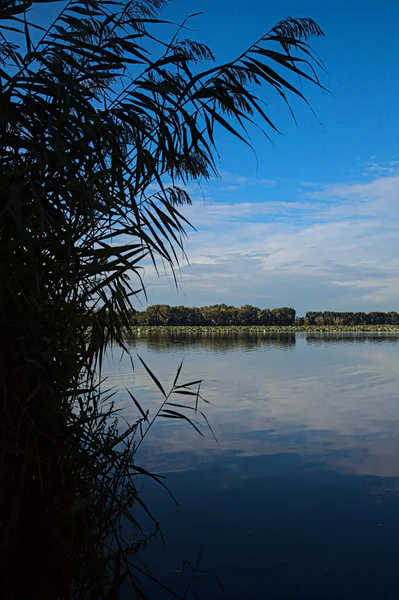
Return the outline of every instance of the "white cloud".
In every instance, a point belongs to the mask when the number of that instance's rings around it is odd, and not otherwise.
[[[236,191],[240,189],[240,186],[236,185],[225,185],[227,186],[222,186],[219,188],[223,191]]]
[[[224,172],[222,174],[222,179],[225,179],[226,181],[230,181],[231,183],[236,184],[242,185],[248,183],[249,179],[247,176],[243,176]]]
[[[348,215],[357,216],[359,215],[384,218],[399,217],[399,175],[378,178],[366,183],[340,184],[325,185],[321,190],[307,193],[307,197],[319,200],[330,200],[334,201],[331,207],[335,211],[340,210],[344,216]]]
[[[215,180],[221,184],[219,189],[223,191],[237,191],[237,190],[255,186],[261,187],[261,188],[274,186],[276,182],[270,179],[255,177],[249,177],[224,171],[219,178]]]
[[[392,160],[385,163],[378,163],[376,160],[377,156],[373,156],[370,161],[363,164],[365,174],[368,175],[378,176],[396,173],[399,171],[399,160]]]
[[[175,291],[167,279],[161,278],[149,291],[149,302],[159,302],[198,304],[224,302],[238,304],[247,302],[264,306],[293,305],[299,314],[311,309],[374,310],[398,309],[399,296],[399,175],[375,178],[367,183],[333,184],[309,191],[298,200],[291,202],[272,201],[268,202],[198,202],[185,210],[185,214],[200,232],[191,234],[186,247],[191,266],[183,266],[178,273],[183,296]]]

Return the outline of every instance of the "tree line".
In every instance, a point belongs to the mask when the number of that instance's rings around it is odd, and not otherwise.
[[[172,306],[165,304],[154,304],[141,311],[130,311],[130,324],[134,326],[267,326],[313,326],[334,325],[338,326],[363,325],[399,325],[399,313],[394,311],[386,312],[339,312],[331,311],[307,312],[304,317],[297,317],[295,309],[290,307],[266,308],[262,309],[248,304],[239,307],[223,304],[208,305],[200,307]]]
[[[157,304],[150,306],[145,311],[132,313],[131,323],[135,325],[168,326],[227,326],[258,325],[295,325],[295,309],[284,307],[271,309],[263,309],[250,305],[238,307],[221,304],[199,307],[173,306]]]
[[[304,318],[297,319],[298,324],[309,325],[346,325],[399,325],[399,313],[394,311],[384,312],[378,312],[376,311],[367,313],[363,312],[345,312],[325,311],[323,312],[307,312]]]

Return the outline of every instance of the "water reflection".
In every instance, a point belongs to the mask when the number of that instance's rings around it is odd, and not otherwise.
[[[270,335],[204,336],[147,336],[128,341],[133,357],[139,352],[165,385],[173,379],[181,359],[185,358],[183,380],[204,379],[204,394],[214,405],[205,407],[218,439],[218,446],[209,435],[205,440],[197,439],[190,428],[179,422],[158,423],[143,450],[143,458],[149,467],[166,472],[189,470],[195,465],[208,463],[234,452],[236,456],[266,456],[271,454],[299,452],[305,457],[318,457],[325,466],[340,472],[394,477],[399,476],[399,378],[398,373],[399,335],[367,334]],[[128,417],[135,418],[135,409],[124,391],[126,387],[133,389],[142,403],[152,411],[160,404],[159,395],[145,371],[137,363],[134,374],[127,356],[115,356],[108,362],[109,384],[119,388],[118,399]]]
[[[133,348],[145,346],[149,348],[155,353],[161,353],[168,350],[183,351],[188,348],[193,351],[200,350],[208,350],[212,352],[241,351],[255,350],[267,347],[285,350],[294,348],[297,340],[305,340],[310,345],[326,345],[335,343],[384,345],[391,344],[395,345],[399,343],[399,334],[394,332],[309,332],[303,333],[285,332],[281,333],[273,332],[246,333],[242,332],[221,333],[216,331],[200,332],[176,332],[170,333],[165,332],[139,333],[129,339],[129,345]]]
[[[399,341],[399,335],[394,332],[354,332],[356,333],[344,332],[318,333],[309,332],[305,334],[307,343],[315,345],[321,345],[337,343],[356,344],[371,344],[376,345],[397,344]]]
[[[241,470],[236,478],[237,462],[226,463],[211,469],[194,470],[187,474],[171,477],[169,481],[181,504],[181,509],[173,509],[170,501],[158,490],[152,489],[150,495],[159,512],[167,542],[166,549],[156,545],[149,548],[147,560],[155,572],[163,576],[163,580],[177,590],[182,589],[180,571],[182,558],[196,559],[199,545],[203,544],[201,567],[217,574],[224,586],[223,591],[209,577],[201,577],[195,589],[199,597],[209,600],[258,600],[264,598],[275,600],[317,600],[329,598],[337,600],[392,600],[397,597],[397,569],[399,521],[398,481],[339,474],[324,470],[320,463],[305,461],[300,454],[279,454],[265,457],[252,457],[241,460]],[[157,591],[154,597],[160,600],[168,597]],[[220,482],[228,482],[225,488]]]
[[[143,343],[155,353],[161,353],[170,349],[182,351],[188,348],[194,350],[207,350],[221,352],[226,352],[231,350],[246,351],[268,347],[282,349],[289,349],[295,345],[296,341],[296,337],[295,333],[270,333],[265,334],[259,333],[232,333],[227,335],[209,331],[205,333],[198,332],[164,333],[139,334],[129,339],[131,347],[140,347]]]
[[[140,450],[140,465],[166,475],[181,508],[174,506],[163,490],[151,487],[145,492],[167,538],[167,550],[156,544],[150,547],[149,564],[164,582],[178,589],[181,561],[195,558],[200,544],[204,543],[204,568],[216,573],[223,580],[224,592],[204,578],[196,590],[201,598],[220,600],[268,598],[282,600],[334,598],[355,600],[397,598],[397,565],[399,530],[399,338],[396,334],[328,334],[210,336],[177,336],[143,337],[128,341],[133,355],[139,353],[164,383],[172,380],[183,357],[185,380],[204,378],[204,394],[213,404],[205,409],[220,442],[216,444],[210,436],[202,439],[182,423],[158,423]],[[126,356],[116,355],[108,361],[109,384],[119,389],[118,401],[131,419],[136,415],[124,389],[130,386],[140,400],[153,411],[161,401],[151,381],[136,360],[134,373]],[[152,597],[166,599],[158,589]]]

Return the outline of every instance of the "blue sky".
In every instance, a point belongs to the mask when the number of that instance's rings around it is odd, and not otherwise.
[[[270,98],[270,113],[284,135],[272,135],[272,144],[256,132],[251,136],[257,156],[226,134],[219,134],[221,178],[202,185],[200,191],[193,188],[194,206],[185,212],[199,231],[191,236],[186,246],[191,266],[183,265],[178,274],[180,287],[177,292],[170,277],[164,274],[158,279],[147,269],[149,303],[159,302],[194,305],[223,302],[237,305],[249,303],[265,307],[292,305],[299,314],[316,309],[359,310],[398,309],[399,291],[399,72],[399,4],[398,0],[334,2],[284,0],[279,3],[266,3],[259,0],[221,0],[211,3],[204,0],[174,0],[164,12],[164,17],[178,21],[191,12],[207,10],[206,14],[192,21],[189,36],[209,44],[220,62],[233,57],[285,16],[310,16],[320,24],[326,36],[311,41],[328,70],[322,79],[330,95],[304,84],[303,89],[318,118],[302,103],[293,102],[298,124],[293,122],[283,105]],[[263,97],[268,102],[270,94],[265,88]]]
[[[207,11],[190,22],[191,29],[186,36],[209,44],[219,62],[234,58],[284,17],[312,17],[323,29],[326,37],[310,40],[328,70],[321,78],[329,94],[307,85],[301,87],[317,116],[296,98],[292,103],[297,119],[296,125],[286,108],[265,87],[262,98],[268,103],[270,115],[284,135],[271,134],[272,143],[253,130],[251,139],[257,155],[226,133],[218,133],[221,178],[190,189],[195,204],[185,212],[199,232],[191,234],[186,248],[191,265],[183,264],[178,272],[179,290],[175,288],[169,272],[158,277],[148,265],[145,276],[149,303],[200,305],[214,303],[242,304],[249,303],[264,307],[291,305],[302,315],[307,310],[399,310],[399,35],[399,0],[326,0],[283,0],[273,3],[256,0],[172,0],[161,16],[179,23],[192,12]],[[57,5],[38,5],[41,19],[50,20],[58,10]]]

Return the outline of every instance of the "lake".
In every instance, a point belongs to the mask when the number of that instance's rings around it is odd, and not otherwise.
[[[391,600],[399,596],[399,334],[309,334],[175,335],[138,337],[128,342],[136,366],[133,373],[129,358],[118,350],[108,354],[104,370],[108,385],[117,388],[116,401],[130,419],[138,415],[125,390],[126,386],[151,413],[161,402],[160,393],[135,356],[140,355],[166,388],[172,383],[180,362],[184,358],[180,381],[204,380],[202,393],[213,405],[201,405],[215,432],[218,444],[204,426],[202,439],[186,422],[162,419],[154,425],[137,454],[137,464],[167,477],[166,482],[180,506],[176,505],[165,490],[144,480],[143,496],[161,525],[166,546],[158,538],[141,557],[157,577],[180,593],[186,588],[187,572],[182,573],[182,561],[199,561],[198,568],[207,572],[193,579],[193,588],[200,599],[350,599]],[[152,599],[170,598],[165,592],[149,586]]]

